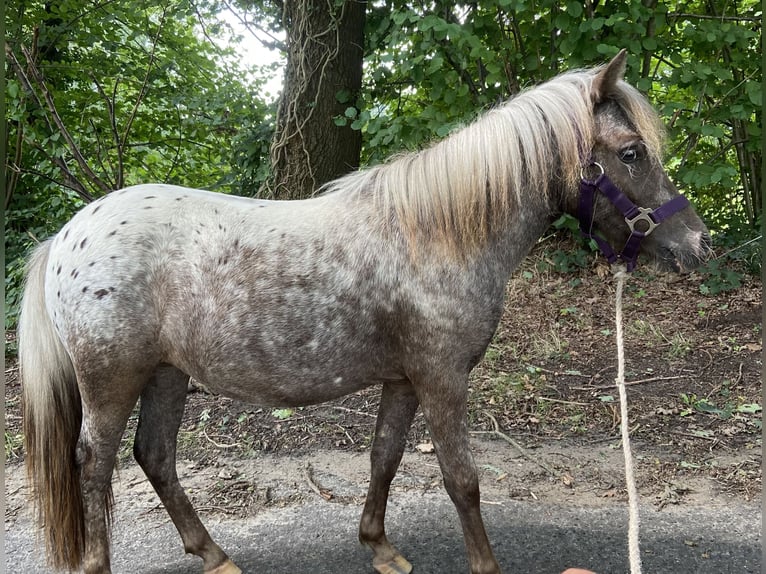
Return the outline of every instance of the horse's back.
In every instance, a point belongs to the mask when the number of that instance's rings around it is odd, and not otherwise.
[[[165,306],[189,275],[183,271],[208,258],[226,239],[237,235],[254,212],[274,203],[167,185],[140,185],[114,192],[88,205],[71,219],[53,240],[47,264],[45,284],[47,307],[64,341],[91,339],[115,341],[121,344],[130,338],[148,342],[152,335],[156,339]]]
[[[394,255],[370,248],[371,227],[360,223],[358,210],[352,214],[338,197],[288,202],[253,200],[172,186],[146,185],[120,190],[87,206],[68,223],[54,240],[47,268],[46,289],[49,311],[71,353],[87,346],[110,350],[114,357],[170,363],[212,384],[225,378],[232,388],[241,383],[240,395],[252,393],[251,380],[258,376],[265,382],[260,392],[268,402],[295,402],[286,389],[278,390],[275,381],[304,379],[303,395],[315,395],[317,401],[342,393],[352,378],[365,379],[387,375],[363,359],[373,351],[370,345],[386,345],[379,316],[394,307],[393,294],[385,290],[398,279],[390,268],[397,266]],[[330,378],[338,389],[317,389],[314,382]],[[368,364],[361,369],[347,369],[348,364]],[[329,371],[325,373],[316,366],[324,363]]]

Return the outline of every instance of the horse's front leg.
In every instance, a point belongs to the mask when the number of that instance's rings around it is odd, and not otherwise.
[[[377,418],[376,430],[371,452],[371,480],[360,524],[359,538],[362,543],[367,545],[374,551],[373,566],[380,574],[410,574],[412,565],[389,543],[385,533],[384,522],[390,486],[401,460],[405,446],[407,433],[418,406],[418,400],[410,383],[386,383],[383,387],[380,405]]]
[[[467,375],[447,380],[423,379],[415,385],[441,468],[445,487],[456,508],[462,525],[471,574],[500,574],[500,569],[491,549],[480,512],[480,496],[477,472],[470,449],[466,420],[467,412]]]

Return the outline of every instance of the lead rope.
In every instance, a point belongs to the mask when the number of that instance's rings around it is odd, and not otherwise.
[[[633,472],[633,465],[629,435],[629,425],[627,399],[625,384],[625,366],[623,336],[622,297],[624,284],[628,274],[624,265],[614,265],[613,270],[616,281],[616,339],[618,355],[618,370],[616,382],[619,394],[621,419],[621,434],[624,458],[626,485],[628,495],[629,511],[628,540],[630,574],[641,574],[641,561],[639,545],[639,508],[638,495]]]

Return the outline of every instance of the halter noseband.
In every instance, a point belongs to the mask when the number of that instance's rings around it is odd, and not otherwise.
[[[586,179],[584,171],[581,175],[578,215],[581,233],[587,238],[593,239],[610,264],[620,260],[625,262],[628,273],[635,268],[641,241],[647,236],[662,222],[689,205],[688,199],[682,195],[678,195],[654,210],[636,206],[607,176],[602,165],[593,161],[588,167],[594,166],[600,170],[600,174],[593,180]],[[622,214],[631,233],[621,251],[617,253],[606,240],[593,232],[593,217],[595,201],[597,191],[601,192]]]

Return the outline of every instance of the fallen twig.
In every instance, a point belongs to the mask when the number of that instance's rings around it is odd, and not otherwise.
[[[537,397],[537,400],[562,404],[566,404],[578,406],[588,406],[591,404],[589,403],[571,401],[539,396],[541,397]]]
[[[691,378],[691,375],[678,375],[676,376],[657,376],[633,381],[625,382],[625,386],[632,386],[651,382],[682,379],[687,378]],[[573,390],[587,391],[600,390],[606,390],[616,388],[616,384],[614,383],[607,385],[591,386],[583,387],[569,387]]]
[[[304,469],[304,476],[308,485],[311,489],[311,490],[324,499],[328,501],[332,499],[333,495],[331,491],[324,489],[320,488],[314,481],[312,475],[312,468],[310,464],[311,463],[307,463]]]
[[[369,416],[367,417],[377,418],[378,415],[356,410],[345,407],[339,406],[333,406],[333,409],[351,413],[363,416]]]
[[[715,436],[708,436],[700,434],[697,434],[680,431],[671,431],[671,434],[706,440],[717,442],[719,438]]]
[[[538,371],[539,371],[557,376],[573,376],[589,378],[593,378],[595,375],[586,374],[571,370],[567,371],[557,371],[548,369],[534,365],[528,365],[531,367]]]
[[[526,450],[515,440],[500,430],[499,425],[493,415],[486,411],[482,411],[492,422],[494,430],[490,431],[473,431],[474,434],[493,434],[507,442],[517,449],[523,457],[542,468],[552,476],[557,476],[557,472],[544,463],[537,460],[529,455]]]
[[[202,431],[203,436],[212,444],[216,447],[226,449],[233,448],[241,446],[240,443],[226,444],[217,443],[207,435],[206,429],[203,428]]]

